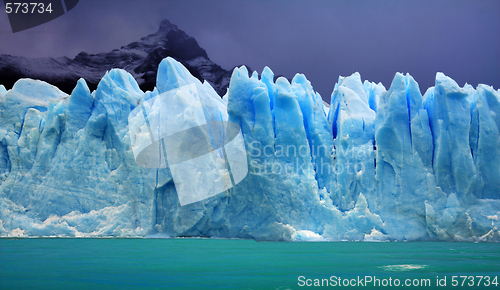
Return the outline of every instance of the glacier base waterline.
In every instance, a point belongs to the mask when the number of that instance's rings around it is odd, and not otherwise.
[[[172,58],[165,58],[158,68],[156,89],[143,93],[130,73],[114,68],[103,77],[93,93],[82,78],[70,96],[42,81],[21,79],[8,91],[0,87],[0,236],[5,237],[123,237],[146,236],[243,238],[261,240],[307,241],[339,240],[390,241],[442,240],[447,241],[500,241],[500,233],[497,225],[500,212],[500,92],[486,85],[460,87],[450,78],[437,72],[435,85],[422,94],[416,81],[409,75],[397,73],[388,91],[382,84],[362,82],[359,74],[338,78],[328,107],[303,74],[297,74],[291,82],[282,77],[274,81],[274,74],[267,66],[260,76],[255,72],[250,75],[245,66],[234,69],[227,95],[221,98],[210,85],[193,77],[186,68]],[[194,110],[189,102],[178,101],[171,127],[177,127],[195,118],[211,122],[233,122],[240,126],[246,152],[248,172],[240,182],[221,193],[181,207],[170,168],[143,168],[135,161],[128,115],[138,106],[163,94],[190,85],[195,85],[201,110]],[[191,173],[211,187],[208,169],[194,166]]]

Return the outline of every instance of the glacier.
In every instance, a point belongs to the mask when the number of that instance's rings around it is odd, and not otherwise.
[[[221,98],[209,83],[199,81],[180,63],[168,56],[159,64],[155,90],[143,92],[132,75],[122,69],[111,69],[100,81],[96,90],[91,92],[85,80],[80,79],[70,95],[43,81],[21,79],[8,91],[0,84],[0,237],[204,237],[291,241],[426,241],[430,240],[500,242],[498,219],[500,215],[500,91],[486,85],[459,87],[455,81],[441,73],[436,74],[435,84],[422,95],[418,83],[408,74],[397,73],[388,90],[380,83],[363,82],[359,73],[339,78],[327,106],[303,74],[298,74],[290,81],[282,77],[276,78],[267,66],[261,73],[249,72],[245,66],[234,68],[227,93]],[[168,121],[163,130],[173,133],[194,127],[196,122],[208,126],[204,136],[213,145],[202,161],[187,162],[182,171],[185,186],[208,192],[202,199],[182,203],[177,164],[169,163],[179,153],[170,148],[163,153],[159,142],[148,141],[152,121],[144,116],[162,113]],[[213,122],[238,125],[240,141],[245,150],[230,150],[223,145],[232,141],[222,132],[210,127]],[[138,159],[139,152],[151,144],[155,145],[151,159]],[[182,147],[192,147],[196,140],[183,134]],[[222,157],[238,162],[224,163]]]

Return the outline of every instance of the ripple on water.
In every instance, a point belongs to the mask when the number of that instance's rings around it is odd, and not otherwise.
[[[428,267],[428,265],[408,264],[405,264],[401,265],[392,265],[382,266],[378,267],[383,269],[383,270],[395,272],[411,271],[414,270],[423,269],[427,267]]]

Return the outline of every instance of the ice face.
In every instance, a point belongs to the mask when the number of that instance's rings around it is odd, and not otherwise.
[[[1,98],[7,94],[7,91],[3,85],[0,85],[0,98]]]
[[[327,107],[304,75],[298,74],[290,82],[284,78],[274,79],[274,73],[267,66],[260,75],[241,67],[234,70],[227,94],[222,99],[208,83],[198,81],[181,63],[167,57],[159,65],[156,88],[151,92],[142,92],[130,74],[120,69],[108,71],[94,92],[90,92],[85,81],[80,80],[70,96],[43,82],[25,79],[18,81],[9,92],[0,85],[0,236],[144,236],[155,234],[166,236],[194,236],[272,240],[367,240],[431,240],[500,241],[498,221],[500,207],[500,92],[486,85],[460,87],[451,79],[440,73],[436,74],[436,84],[422,96],[418,83],[409,75],[396,74],[388,91],[382,84],[363,82],[359,73],[339,78]],[[235,124],[236,133],[227,133],[228,124]]]
[[[342,210],[352,209],[357,196],[362,192],[366,194],[373,192],[375,183],[374,152],[374,128],[375,112],[369,107],[368,100],[361,81],[360,75],[356,73],[346,78],[340,77],[338,82],[335,86],[332,96],[328,119],[332,126],[332,131],[334,139],[335,151],[334,155],[336,160],[335,169],[337,177],[337,189],[332,195],[333,203]]]

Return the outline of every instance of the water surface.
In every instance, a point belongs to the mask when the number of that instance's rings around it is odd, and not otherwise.
[[[500,280],[500,244],[425,242],[402,243],[320,242],[296,243],[272,242],[258,242],[249,240],[195,239],[0,239],[0,289],[157,289],[161,288],[182,289],[287,289],[321,288],[305,286],[320,282],[327,288],[368,289],[373,288],[374,284],[365,282],[365,276],[379,279],[381,284],[398,279],[401,286],[380,285],[377,289],[416,288],[402,285],[408,278],[411,283],[429,281],[430,285],[417,287],[428,289],[500,289],[500,285],[491,284],[486,288],[484,277],[480,286],[477,276],[490,276],[490,283],[496,275]],[[468,279],[461,288],[462,279],[457,278],[459,285],[452,288],[452,277],[461,275],[474,276],[474,286],[467,286]],[[446,279],[446,287],[438,285],[437,279]],[[353,283],[360,287],[338,285],[346,282]],[[363,284],[357,284],[360,278]]]

